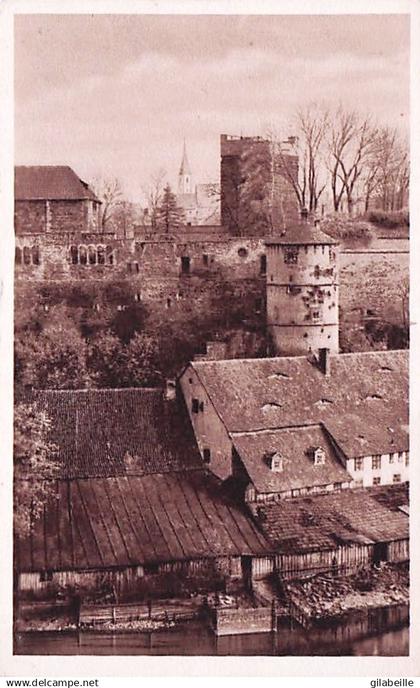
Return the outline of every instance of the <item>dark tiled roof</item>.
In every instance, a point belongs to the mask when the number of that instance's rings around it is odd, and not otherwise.
[[[69,166],[17,166],[15,169],[15,200],[80,200],[87,199],[98,201],[96,196],[86,183],[81,180]]]
[[[35,522],[31,535],[25,539],[18,540],[17,551],[19,571],[89,569],[127,566],[147,563],[223,556],[264,555],[270,551],[270,547],[251,520],[240,508],[221,496],[214,481],[200,471],[186,473],[158,474],[140,477],[134,476],[56,481],[56,492],[58,499],[52,498],[41,518]]]
[[[409,538],[409,520],[405,514],[392,510],[381,504],[364,491],[347,490],[338,493],[310,498],[286,500],[276,503],[260,505],[259,510],[261,527],[268,540],[281,553],[294,553],[324,549],[329,549],[348,544],[368,544]]]
[[[182,401],[165,401],[161,389],[129,389],[69,390],[64,391],[52,390],[39,392],[33,395],[41,409],[45,409],[52,422],[51,438],[59,447],[58,459],[63,467],[63,477],[84,477],[121,475],[131,473],[138,475],[201,467],[202,463],[188,416]]]
[[[311,486],[325,485],[333,483],[350,482],[352,478],[340,463],[329,440],[327,435],[320,426],[292,428],[266,432],[241,434],[232,436],[234,445],[241,458],[251,480],[257,490],[262,493],[278,492],[291,490]],[[275,452],[279,452],[283,460],[283,469],[280,473],[272,471],[266,456]],[[321,465],[315,465],[311,450],[315,447],[321,447],[325,453],[325,463]]]
[[[246,432],[264,429],[276,429],[322,423],[348,457],[408,450],[408,350],[331,355],[331,375],[326,377],[315,362],[305,357],[289,357],[197,362],[191,364],[199,377],[229,432]]]
[[[286,229],[279,230],[274,236],[267,238],[265,242],[267,245],[290,244],[319,244],[323,245],[332,244],[338,244],[339,242],[330,236],[321,231],[318,227],[308,222],[301,222],[301,223],[289,225]]]

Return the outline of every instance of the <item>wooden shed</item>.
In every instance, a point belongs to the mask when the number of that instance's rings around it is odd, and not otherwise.
[[[353,572],[359,567],[384,561],[395,562],[405,562],[409,560],[409,516],[399,509],[375,498],[375,491],[365,489],[290,500],[262,505],[255,509],[256,516],[266,537],[277,551],[275,568],[283,578],[295,578],[328,570],[344,576]]]
[[[223,496],[215,479],[200,471],[195,471],[151,474],[142,476],[127,476],[58,480],[55,484],[56,497],[49,502],[42,517],[35,522],[30,536],[17,542],[16,552],[19,574],[18,589],[21,594],[56,595],[58,591],[90,594],[100,591],[113,592],[117,598],[158,594],[176,594],[190,582],[194,591],[201,585],[210,589],[251,584],[252,560],[266,557],[272,550],[249,516],[243,510]]]

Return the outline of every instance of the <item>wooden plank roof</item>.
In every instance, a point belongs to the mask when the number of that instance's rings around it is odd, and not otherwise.
[[[272,550],[246,512],[222,495],[217,481],[209,475],[195,471],[140,476],[76,479],[55,481],[55,490],[59,500],[52,498],[28,537],[18,540],[17,551],[19,571],[66,570],[108,568],[171,561],[181,561],[199,558],[248,555],[265,555]]]
[[[144,475],[150,473],[201,468],[203,464],[195,440],[190,421],[182,400],[165,401],[161,389],[134,388],[130,389],[65,390],[47,390],[36,392],[31,397],[40,409],[46,411],[52,422],[51,439],[58,447],[57,459],[61,467],[60,477],[109,477],[117,475]]]
[[[229,433],[240,433],[317,424],[322,424],[348,458],[408,450],[408,350],[331,355],[331,371],[328,377],[322,372],[314,359],[307,357],[281,357],[262,359],[238,359],[219,361],[195,361],[191,363]]]
[[[258,507],[258,512],[261,528],[270,543],[281,553],[285,554],[336,548],[344,545],[369,544],[409,538],[409,521],[407,515],[392,509],[379,502],[366,489],[361,491],[347,490],[337,493],[264,504]]]

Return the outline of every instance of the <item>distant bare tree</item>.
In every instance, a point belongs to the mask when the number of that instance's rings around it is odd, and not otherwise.
[[[121,185],[117,178],[101,178],[94,180],[92,185],[98,198],[102,201],[101,212],[101,228],[104,232],[110,230],[115,212],[119,205],[123,200],[123,195]]]
[[[334,210],[339,211],[343,199],[345,198],[349,215],[352,215],[353,210],[355,190],[376,142],[377,129],[371,122],[370,117],[363,117],[354,111],[346,111],[340,106],[331,119],[331,124],[329,129],[328,144],[329,157],[328,164],[333,198]]]
[[[274,155],[281,160],[282,168],[296,195],[300,208],[307,207],[312,213],[317,210],[320,197],[326,186],[324,166],[326,136],[328,131],[330,119],[328,110],[321,108],[315,104],[311,104],[304,108],[297,108],[292,123],[295,136],[289,137],[287,141],[282,141],[272,126],[268,132],[268,137],[272,143]],[[298,156],[299,164],[298,176],[297,176],[293,156]],[[286,149],[284,144],[288,144]]]
[[[167,175],[166,171],[162,167],[151,175],[149,184],[141,189],[145,198],[148,210],[148,215],[150,219],[151,227],[154,231],[157,226],[157,212],[162,200],[166,177]]]

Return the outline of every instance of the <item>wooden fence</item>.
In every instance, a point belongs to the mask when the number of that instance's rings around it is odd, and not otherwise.
[[[277,621],[275,605],[264,606],[244,608],[217,608],[210,610],[210,624],[214,632],[217,636],[277,631]]]
[[[142,604],[135,603],[104,605],[82,605],[80,610],[79,619],[79,626],[98,625],[106,623],[110,623],[114,624],[142,620],[165,621],[177,621],[194,619],[198,617],[202,609],[202,605],[201,601],[193,600],[171,600]]]

